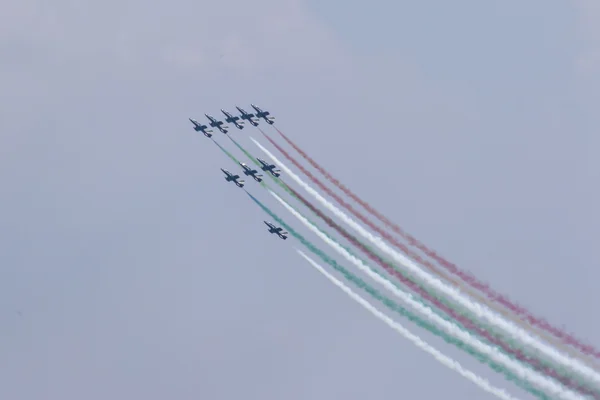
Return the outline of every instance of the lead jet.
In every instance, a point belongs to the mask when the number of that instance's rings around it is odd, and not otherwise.
[[[223,128],[224,123],[223,121],[219,121],[217,120],[213,117],[206,114],[204,115],[211,121],[209,126],[217,128],[223,133],[225,134],[229,131],[226,128],[226,124]]]
[[[279,177],[281,172],[278,168],[277,170],[275,164],[269,164],[265,161],[259,158],[256,159],[262,164],[261,170],[271,173],[274,177]]]
[[[238,179],[241,177],[238,175],[234,175],[228,171],[224,169],[220,168],[225,174],[226,175],[225,179],[228,183],[229,182],[233,181],[238,187],[242,188],[244,185],[245,181],[241,179]]]
[[[196,120],[189,118],[189,120],[194,124],[194,128],[198,133],[198,131],[202,132],[205,136],[209,138],[212,137],[212,133],[213,131],[209,129],[207,129],[208,127],[197,122]]]
[[[288,232],[282,231],[284,230],[280,227],[276,227],[273,224],[266,221],[263,222],[269,227],[269,233],[274,233],[278,235],[281,239],[286,240],[287,238]]]
[[[275,117],[271,116],[269,116],[271,112],[261,110],[260,108],[252,104],[251,105],[256,111],[256,117],[259,118],[263,118],[267,123],[271,125],[275,123],[274,122]]]
[[[255,127],[258,126],[258,122],[254,114],[250,113],[248,113],[240,107],[236,106],[236,107],[241,114],[241,119],[243,120],[247,120],[251,125]]]
[[[258,170],[252,169],[244,163],[239,162],[241,163],[240,164],[244,170],[245,171],[243,171],[246,176],[250,176],[255,180],[258,182],[262,182],[262,176],[264,175],[258,174],[257,175]]]
[[[243,123],[244,125],[244,121],[237,121],[241,119],[239,118],[241,117],[233,116],[229,113],[228,112],[221,109],[222,113],[226,116],[225,122],[233,124],[240,130],[244,128]]]

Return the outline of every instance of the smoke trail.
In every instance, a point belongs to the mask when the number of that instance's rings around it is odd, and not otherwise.
[[[260,167],[262,167],[262,165],[247,151],[235,140],[230,136],[228,134],[227,136],[234,144],[239,149],[257,166]],[[269,174],[269,176],[273,177]]]
[[[413,252],[386,232],[382,230],[353,208],[316,178],[268,136],[264,131],[260,130],[263,134],[287,159],[291,161],[311,179],[316,184],[339,203],[360,219],[364,223],[381,235],[397,247],[403,250],[409,257],[425,266],[432,272],[439,277],[447,280],[459,287],[476,300],[487,305],[491,309],[520,326],[524,326],[524,322],[515,315],[511,314],[497,303],[490,301],[476,293],[472,291],[470,287],[460,284],[443,273],[434,267],[429,261],[425,260],[419,255]],[[581,359],[581,354],[574,354],[571,348],[562,346],[562,343],[557,343],[554,338],[550,336],[543,330],[538,331],[530,326],[526,327],[533,330],[544,339],[567,353],[575,358]]]
[[[311,223],[276,194],[270,190],[271,195],[308,228],[344,257],[373,279],[380,283],[397,296],[440,326],[449,334],[466,343],[482,354],[489,356],[495,361],[516,372],[519,377],[530,381],[543,388],[552,392],[557,395],[572,399],[579,398],[576,394],[565,390],[549,379],[524,367],[496,349],[481,342],[456,326],[433,313],[430,308],[416,302],[410,294],[406,294],[390,282],[372,271],[366,264],[334,241],[330,239]],[[404,283],[441,309],[448,313],[447,307],[429,296],[405,278],[401,277]],[[513,352],[501,343],[491,340],[488,332],[479,333],[495,344],[501,347],[508,352]],[[456,319],[465,325],[464,318],[450,314]],[[556,377],[555,371],[545,369],[545,372]],[[523,359],[524,357],[521,352],[516,358]],[[385,264],[379,263],[383,268],[390,269]],[[353,240],[341,232],[347,239]],[[469,328],[473,329],[473,324],[466,320],[471,324]]]
[[[515,382],[519,386],[529,391],[539,397],[540,392],[532,386],[516,377],[509,371],[507,371],[482,357],[481,355],[476,352],[470,351],[467,347],[463,346],[464,347],[458,346],[470,354],[471,354],[482,362],[484,362],[491,366],[493,369],[504,374],[506,378]],[[263,206],[251,195],[247,192],[250,196],[262,209],[268,213],[291,233],[296,233],[294,231],[276,216]],[[239,164],[239,161],[225,149],[216,142],[214,143],[234,162]],[[453,338],[449,338],[450,342],[456,344]],[[254,158],[245,151],[243,152],[251,158]],[[320,256],[324,256],[324,254],[320,254]],[[287,187],[284,182],[283,185]],[[268,189],[271,193],[273,192],[269,189]],[[545,398],[544,394],[541,395]],[[263,187],[267,187],[264,184]],[[389,302],[394,303],[389,300]]]
[[[470,354],[481,362],[490,365],[494,370],[503,374],[510,380],[531,393],[543,399],[549,399],[546,395],[520,379],[514,375],[511,371],[504,368],[483,356],[471,347],[463,342],[455,338],[445,334],[437,328],[426,321],[411,313],[393,301],[379,293],[378,291],[359,278],[353,275],[325,253],[299,234],[274,213],[251,194],[246,191],[249,197],[266,213],[311,251],[343,275],[350,281],[365,291],[392,310],[402,315],[419,326]],[[469,379],[485,390],[504,399],[511,397],[502,390],[493,388],[486,380],[470,372],[465,370],[455,361],[437,352],[445,359],[450,360],[451,364],[450,366],[447,361],[442,363],[465,376],[462,371],[468,372],[471,377],[467,377]]]
[[[238,165],[239,165],[239,161],[228,151],[212,138],[211,139],[215,145],[217,145],[232,161]]]
[[[289,194],[297,199],[313,212],[316,216],[321,218],[331,227],[332,227],[367,254],[371,259],[378,263],[391,274],[395,274],[396,271],[390,271],[389,267],[394,268],[394,265],[385,260],[369,247],[350,234],[330,219],[324,215],[302,196],[284,182],[273,178],[280,186],[286,190]],[[598,397],[598,394],[595,394],[585,387],[581,385],[581,382],[575,382],[569,379],[573,377],[571,372],[559,366],[549,366],[555,368],[557,372],[566,376],[569,378],[564,378],[548,368],[548,363],[541,360],[532,359],[520,351],[511,350],[506,344],[492,338],[492,343],[499,345],[505,351],[512,355],[516,355],[520,360],[528,363],[554,377],[562,383],[573,388],[577,388],[583,392]],[[484,332],[483,337],[488,338],[487,333],[483,324],[471,315],[462,310],[458,312],[459,317],[465,317],[458,321],[465,327],[469,327],[476,326],[471,330],[477,333]],[[438,298],[435,292],[431,293],[425,288],[418,284],[416,284],[420,293],[426,292],[435,297],[436,300],[446,306],[445,310],[452,306],[443,298]],[[249,158],[254,159],[254,156],[246,150],[232,138],[230,138],[239,149]],[[510,339],[507,342],[509,346],[520,347]],[[500,339],[501,337],[498,332],[492,331],[490,332]],[[405,281],[405,277],[399,276],[400,280]],[[457,315],[455,309],[454,312],[451,316]],[[580,378],[575,374],[575,379]],[[416,282],[408,282],[414,285]],[[463,321],[467,321],[466,326]],[[325,234],[322,230],[321,233]]]
[[[302,196],[280,179],[271,178],[275,181],[291,195],[297,199],[313,212],[318,217],[319,217],[339,232],[354,244],[359,247],[368,254],[371,259],[383,266],[386,270],[392,274],[396,272],[389,269],[392,264],[385,260],[375,252],[372,248],[361,242],[355,237],[351,235],[330,219],[324,215]],[[233,138],[229,137],[236,146],[249,158],[255,160],[254,156],[247,151],[238,143]],[[434,304],[438,304],[440,302],[447,307],[443,309],[446,310],[452,306],[443,298],[436,298]],[[428,292],[427,289],[416,283],[418,293]],[[506,350],[506,346],[504,346],[503,350],[513,353],[510,349]],[[401,281],[406,282],[404,277],[400,276]],[[467,317],[471,318],[475,323],[476,319],[472,316]],[[409,284],[413,285],[413,289],[415,283],[409,281]],[[536,363],[538,366],[537,360],[533,360],[532,363]],[[527,358],[523,355],[522,359],[527,360]],[[437,293],[428,293],[434,296]],[[514,347],[515,343],[509,341]],[[481,327],[478,331],[479,332],[483,331]],[[258,165],[258,161],[254,162]],[[321,233],[325,234],[322,230]],[[463,312],[462,314],[467,314]]]
[[[461,375],[486,391],[504,400],[515,399],[503,390],[493,387],[487,381],[468,370],[464,369],[458,362],[448,357],[436,349],[425,342],[419,337],[413,334],[401,325],[382,313],[361,297],[355,293],[349,288],[330,274],[326,272],[323,268],[299,250],[296,251],[303,257],[316,269],[353,299],[374,315],[414,344],[422,350],[432,355],[438,361],[449,368],[457,372]]]
[[[281,183],[288,192],[289,193],[297,198],[307,205],[310,209],[310,204],[304,199],[296,192],[290,187],[284,183]],[[239,161],[234,156],[221,146],[215,141],[215,144],[233,161],[239,165]],[[246,151],[238,144],[236,143],[237,147],[241,149],[249,158],[254,159],[254,157]],[[505,346],[502,348],[506,351],[514,353],[512,350]],[[261,185],[266,188],[269,187],[261,181]],[[564,383],[570,385],[574,385],[567,381],[563,380]],[[466,322],[470,326],[474,325],[467,320]],[[479,328],[479,332],[483,332],[486,334],[488,333]],[[520,358],[527,360],[522,354],[517,354],[523,356]],[[464,318],[462,322],[465,326]],[[455,316],[456,313],[449,315]],[[550,371],[550,374],[553,374],[553,371]],[[364,245],[362,245],[363,251],[364,249]],[[448,310],[447,306],[444,310]],[[314,213],[314,207],[312,207],[313,211]],[[582,390],[587,392],[584,388]],[[401,275],[401,279],[403,278]],[[553,375],[556,376],[556,374]]]
[[[458,276],[470,286],[483,292],[489,299],[497,302],[513,312],[527,322],[554,335],[555,337],[576,348],[584,353],[600,359],[600,351],[596,349],[592,346],[584,343],[567,332],[552,325],[543,318],[537,317],[525,308],[513,302],[507,297],[497,292],[486,283],[479,281],[476,277],[469,273],[461,270],[454,264],[447,260],[425,245],[375,209],[356,195],[309,156],[290,139],[278,129],[274,127],[284,140],[289,144],[307,161],[330,181],[351,198],[388,227],[408,241],[409,244],[416,247],[435,260],[449,271]]]
[[[373,235],[332,204],[301,179],[257,141],[251,138],[254,143],[294,180],[329,210],[364,237],[395,260],[406,267],[434,288],[444,293],[475,314],[509,333],[515,338],[549,356],[556,362],[567,365],[589,379],[600,383],[600,376],[594,371],[577,361],[565,356],[532,336],[527,332],[511,323],[500,318],[485,307],[463,296],[457,289],[448,286],[436,278],[429,275],[423,271],[409,259],[389,246],[380,238]]]

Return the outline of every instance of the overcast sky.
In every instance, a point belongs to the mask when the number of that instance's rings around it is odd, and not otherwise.
[[[600,7],[596,0],[482,2],[459,0],[450,2],[253,0],[147,2],[136,0],[73,1],[3,0],[0,11],[0,398],[14,400],[198,399],[453,398],[487,398],[484,392],[421,352],[340,292],[294,253],[295,240],[282,241],[266,232],[261,211],[235,186],[225,182],[219,168],[237,169],[207,138],[194,132],[187,118],[257,104],[274,113],[277,126],[363,198],[427,244],[521,304],[599,347],[600,327],[597,317],[599,268],[596,239],[600,236],[600,162],[596,154],[600,144]],[[400,319],[406,326],[474,370],[524,399],[528,395],[474,360]],[[299,224],[252,180],[246,179],[249,190],[290,223]],[[248,128],[231,133],[249,150],[260,155],[247,136],[258,132]],[[218,131],[214,137],[243,160],[242,154]],[[322,248],[316,237],[298,229]]]

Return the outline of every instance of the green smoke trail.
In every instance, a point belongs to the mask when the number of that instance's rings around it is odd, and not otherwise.
[[[452,344],[471,355],[479,361],[491,367],[495,371],[504,375],[507,379],[540,399],[550,400],[550,397],[527,382],[519,378],[509,370],[489,359],[462,341],[446,334],[432,324],[422,319],[401,306],[381,293],[361,279],[351,273],[293,229],[274,213],[251,194],[246,191],[249,197],[267,214],[299,241],[309,250],[344,276],[345,278],[393,311],[403,316],[420,327],[441,338],[448,343]]]
[[[233,142],[236,147],[242,151],[255,165],[259,167],[263,167],[262,166],[255,157],[254,157],[246,150],[235,140],[230,136],[228,135],[227,137]]]
[[[414,279],[411,275],[400,269],[393,263],[356,237],[338,226],[338,228],[342,230],[363,246],[372,254],[380,260],[405,276],[424,290],[447,306],[452,308],[462,315],[468,318],[474,323],[498,337],[500,337],[513,348],[518,348],[529,353],[528,348],[523,348],[520,344],[510,337],[506,337],[487,324],[483,323],[470,312],[450,301],[446,298],[442,296],[436,291],[422,284]],[[473,336],[490,346],[496,347],[485,338],[480,336],[478,333],[465,328],[460,322],[455,320],[427,302],[422,297],[415,293],[413,295],[416,301],[429,308],[439,316],[447,321],[451,321],[461,329],[468,332]],[[570,370],[566,370],[560,366],[548,363],[546,360],[539,360],[543,365],[551,367],[563,375],[576,379],[578,383],[585,384],[578,375],[573,376]],[[272,179],[289,194],[300,202],[306,205],[309,209],[313,207],[305,204],[306,200],[298,197],[280,178],[276,178],[269,174]],[[320,228],[316,224],[309,220],[312,225],[331,240],[335,242],[355,257],[358,258],[351,250],[341,244]],[[246,150],[232,138],[228,136],[233,143],[249,158],[257,165],[260,166],[257,160]],[[215,141],[213,142],[233,161],[239,165],[239,161],[224,148]],[[396,281],[388,278],[375,269],[369,268],[374,272],[383,277],[399,289],[403,290]],[[506,352],[503,349],[497,348],[501,352],[515,361],[522,362],[513,355]],[[268,190],[272,190],[263,180],[260,185]],[[290,207],[294,208],[288,202],[284,200]],[[314,216],[319,216],[313,212]]]
[[[212,141],[235,163],[239,165],[239,161],[228,151],[218,143],[215,139],[211,138]]]

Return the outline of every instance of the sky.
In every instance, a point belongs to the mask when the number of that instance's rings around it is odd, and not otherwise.
[[[600,237],[598,137],[600,89],[600,8],[594,0],[480,2],[461,0],[450,2],[272,0],[204,2],[185,0],[149,3],[136,0],[74,1],[7,0],[0,11],[0,371],[0,397],[12,400],[138,398],[216,399],[413,398],[488,398],[482,391],[413,346],[337,290],[295,253],[295,240],[281,241],[265,231],[263,214],[239,188],[225,182],[219,168],[236,168],[207,138],[194,132],[188,120],[255,103],[272,112],[279,128],[356,193],[422,241],[512,299],[599,347],[600,323],[594,317],[599,298],[595,283],[600,279],[594,238]],[[525,400],[528,395],[473,359],[397,317],[401,323],[465,365]],[[247,180],[250,191],[321,248],[326,248],[251,180]],[[260,155],[248,137],[259,132],[248,128],[231,133],[251,152]],[[243,160],[242,154],[218,131],[214,138]]]

